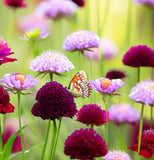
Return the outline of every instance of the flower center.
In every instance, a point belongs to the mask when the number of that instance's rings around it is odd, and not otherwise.
[[[150,83],[148,86],[148,88],[150,91],[154,90],[154,83]]]
[[[115,153],[114,160],[121,160],[121,155],[117,153]]]
[[[16,73],[15,76],[15,80],[19,80],[21,84],[22,85],[23,85],[26,78],[26,76],[20,73]]]
[[[107,89],[111,84],[112,86],[112,81],[110,79],[106,78],[105,78],[101,81],[101,87],[103,90]]]

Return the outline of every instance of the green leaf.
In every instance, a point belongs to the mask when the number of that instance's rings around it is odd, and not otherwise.
[[[8,160],[10,155],[13,144],[17,136],[20,132],[20,130],[18,130],[15,134],[11,136],[5,144],[4,147],[2,156],[2,160]],[[21,128],[23,129],[29,125],[26,125]]]

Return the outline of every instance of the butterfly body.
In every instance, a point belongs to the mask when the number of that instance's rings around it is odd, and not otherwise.
[[[91,95],[92,89],[92,88],[89,82],[87,82],[87,77],[85,72],[83,71],[79,71],[73,78],[70,83],[68,89],[68,90],[73,96],[77,98],[78,97],[82,97],[86,98],[84,97],[89,97]]]

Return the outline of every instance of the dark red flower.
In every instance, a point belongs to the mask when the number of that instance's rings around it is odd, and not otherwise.
[[[144,157],[148,159],[150,159],[154,154],[154,132],[151,128],[150,130],[143,131],[141,137],[141,141],[140,150],[139,154]],[[129,147],[128,148],[136,152],[138,152],[138,143],[134,144],[133,146]],[[138,142],[138,138],[137,136],[137,140]]]
[[[49,119],[53,120],[63,116],[66,117],[71,117],[71,118],[75,115],[77,111],[73,96],[67,92],[66,88],[65,88],[60,84],[54,81],[52,82],[46,83],[37,93],[36,99],[38,102],[34,104],[33,108],[32,109],[32,114],[35,116],[41,117],[43,119]]]
[[[100,135],[96,133],[93,129],[79,129],[81,130],[77,130],[68,137],[65,142],[64,151],[65,154],[70,156],[71,159],[86,159],[91,160],[95,158],[93,157],[98,157],[105,156],[107,153],[107,147],[105,142]]]
[[[112,70],[108,72],[107,73],[105,78],[112,79],[121,79],[126,77],[125,73],[121,71],[116,70]]]
[[[26,7],[26,3],[25,5],[24,0],[4,0],[4,4],[9,7],[16,7],[14,8],[19,7]]]
[[[137,45],[139,46],[134,46],[129,49],[123,57],[123,59],[122,60],[124,65],[127,65],[133,67],[139,67],[143,66],[150,67],[154,67],[154,51],[150,48],[145,45]]]
[[[2,113],[2,114],[14,112],[14,106],[10,103],[9,102],[10,100],[8,92],[5,91],[3,86],[0,86],[0,113]]]
[[[77,121],[79,121],[85,124],[101,125],[105,124],[106,122],[106,111],[101,109],[101,107],[96,104],[87,104],[89,105],[85,105],[78,111],[76,117],[77,115]]]
[[[85,5],[85,0],[71,0],[79,6],[82,7]]]

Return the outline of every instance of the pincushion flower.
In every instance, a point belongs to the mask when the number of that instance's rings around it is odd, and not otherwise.
[[[100,135],[96,133],[93,129],[79,129],[81,130],[77,130],[73,133],[66,139],[64,149],[64,153],[69,156],[70,156],[71,159],[94,159],[94,157],[98,157],[105,156],[107,153],[107,147],[105,142]]]
[[[152,158],[152,157],[154,154],[154,132],[151,128],[150,130],[143,131],[141,137],[141,142],[139,155],[140,155],[148,159]],[[138,143],[134,144],[133,146],[129,147],[128,148],[136,152],[138,152]]]
[[[140,119],[140,117],[138,111],[130,105],[129,104],[121,103],[122,104],[112,105],[108,110],[110,116],[110,120],[115,121],[117,123],[134,123]]]
[[[150,48],[145,45],[137,45],[139,46],[134,46],[129,49],[125,54],[126,55],[124,55],[122,60],[124,65],[127,65],[133,67],[139,67],[143,66],[150,67],[154,67],[154,51]]]
[[[59,52],[55,51],[48,51],[44,53],[43,53],[39,56],[38,56],[33,60],[31,61],[30,65],[30,69],[34,71],[35,72],[39,71],[42,72],[50,72],[48,71],[60,73],[67,71],[68,71],[74,68],[73,64],[69,61],[67,57]]]
[[[16,58],[10,58],[6,57],[10,55],[15,53],[13,52],[11,52],[11,48],[8,47],[8,43],[2,38],[0,36],[0,65],[8,62],[13,62],[17,60]]]
[[[7,91],[5,91],[3,86],[0,86],[0,113],[4,114],[14,112],[14,107],[10,102],[9,103],[10,99],[9,95]]]
[[[9,7],[19,8],[24,7],[26,7],[26,3],[25,5],[24,0],[4,0],[4,4]]]
[[[143,103],[147,105],[154,105],[154,82],[150,79],[143,81],[139,83],[134,87],[131,89],[129,97],[136,102],[141,103]]]
[[[125,73],[121,71],[117,70],[112,70],[108,72],[107,71],[105,78],[112,79],[122,79],[126,77]]]
[[[92,88],[103,94],[111,94],[124,85],[124,82],[119,79],[113,79],[111,80],[107,78],[100,78],[98,79],[89,81],[92,86]]]
[[[115,151],[117,150],[113,151],[109,151],[104,157],[101,157],[105,160],[132,160],[128,154],[124,152],[119,150],[120,151]]]
[[[85,0],[71,0],[78,5],[80,7],[86,6],[85,5]]]
[[[141,4],[149,5],[153,7],[154,7],[154,1],[152,0],[135,0],[133,1]]]
[[[70,16],[76,12],[78,7],[77,6],[75,3],[69,0],[50,0],[42,2],[37,6],[37,8],[35,9],[35,13],[40,16],[45,17],[53,18],[54,19],[64,16]]]
[[[77,115],[77,121],[79,121],[83,123],[88,125],[90,124],[100,126],[98,125],[102,125],[106,123],[106,111],[101,109],[101,107],[96,104],[87,104],[89,105],[85,105],[77,112],[76,117]],[[109,118],[109,115],[108,116]]]
[[[14,73],[12,74],[5,74],[1,80],[0,78],[0,83],[1,81],[3,85],[4,84],[7,87],[14,90],[24,90],[32,87],[33,86],[37,85],[38,83],[39,82],[30,75],[25,76],[24,74],[20,73]]]
[[[47,83],[41,88],[40,88],[38,92],[37,91],[36,100],[39,101],[35,103],[32,109],[32,114],[35,116],[41,117],[43,119],[49,119],[53,120],[63,116],[72,118],[76,113],[77,112],[76,107],[73,96],[67,92],[66,88],[65,88],[60,84],[54,81]]]
[[[74,32],[66,37],[63,44],[63,49],[66,51],[74,51],[78,50],[82,52],[87,49],[89,48],[93,48],[98,47],[100,46],[100,42],[101,42],[99,37],[94,33],[90,31],[86,30],[82,30]]]

